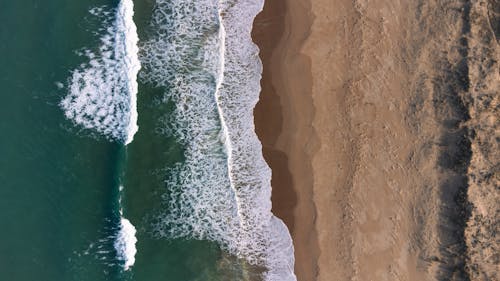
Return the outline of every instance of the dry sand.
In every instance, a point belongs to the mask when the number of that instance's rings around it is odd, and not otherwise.
[[[263,144],[265,157],[273,170],[273,211],[288,224],[294,241],[296,261],[295,270],[299,281],[368,280],[499,280],[500,263],[499,250],[499,138],[499,49],[498,45],[500,5],[498,1],[483,1],[392,0],[267,0],[263,12],[255,19],[253,36],[260,49],[264,67],[261,98],[255,110],[256,130]]]

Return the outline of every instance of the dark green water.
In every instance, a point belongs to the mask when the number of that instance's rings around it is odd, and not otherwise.
[[[84,58],[75,55],[75,50],[96,45],[98,40],[92,33],[99,23],[90,19],[88,11],[91,7],[105,5],[116,7],[117,1],[90,0],[78,1],[53,0],[49,1],[33,0],[10,1],[0,0],[0,52],[2,56],[0,67],[1,96],[0,109],[0,280],[30,281],[113,280],[236,280],[229,269],[220,265],[227,260],[216,244],[202,241],[170,240],[155,238],[152,234],[152,218],[161,212],[161,197],[163,186],[162,169],[182,159],[182,148],[172,139],[158,137],[154,132],[159,117],[170,109],[155,106],[154,99],[159,90],[140,85],[138,94],[139,130],[132,144],[127,147],[80,130],[65,118],[58,104],[67,91],[57,87],[57,82],[65,82],[71,72]],[[130,271],[124,272],[113,248],[113,239],[119,222],[118,189],[120,183],[124,185],[124,214],[137,228],[137,249],[136,262]],[[144,35],[140,30],[146,30],[152,7],[151,1],[136,3],[136,22],[140,37]]]

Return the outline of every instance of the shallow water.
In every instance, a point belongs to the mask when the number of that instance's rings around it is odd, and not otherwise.
[[[136,40],[131,24],[120,20],[120,5],[120,1],[89,0],[73,2],[32,0],[1,3],[0,51],[4,54],[0,68],[2,83],[0,157],[0,220],[3,224],[0,242],[0,280],[258,280],[266,276],[289,275],[289,258],[293,264],[293,252],[286,227],[270,213],[270,173],[260,153],[260,146],[254,133],[251,112],[259,90],[260,68],[255,45],[246,41],[250,56],[238,56],[226,51],[238,27],[227,23],[230,30],[226,34],[219,13],[229,14],[239,3],[211,1],[136,1],[134,20],[137,27],[139,52],[133,48]],[[245,16],[248,30],[261,4],[256,2]],[[248,80],[248,86],[231,84],[238,75]],[[241,105],[244,119],[237,121],[236,115]],[[135,79],[139,67],[137,57],[142,65],[137,85]]]

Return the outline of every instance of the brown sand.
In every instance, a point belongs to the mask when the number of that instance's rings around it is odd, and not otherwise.
[[[311,165],[309,158],[314,140],[314,133],[311,126],[314,111],[311,98],[311,85],[310,58],[300,54],[300,48],[307,36],[312,17],[307,12],[307,2],[290,4],[288,0],[265,1],[264,11],[256,17],[252,36],[261,49],[260,55],[264,66],[261,98],[255,109],[256,131],[263,145],[264,157],[273,170],[272,187],[273,212],[287,224],[293,237],[296,261],[295,265],[296,271],[302,280],[315,280],[318,250],[314,225],[315,213],[311,187],[313,183]]]
[[[445,1],[375,0],[267,0],[264,11],[255,20],[253,36],[260,49],[264,66],[261,99],[255,110],[256,129],[264,147],[264,155],[273,170],[273,211],[285,221],[291,231],[296,251],[296,273],[299,281],[318,280],[498,280],[499,262],[497,233],[499,229],[498,98],[498,15],[500,7],[497,1],[478,1],[472,4],[464,0]]]

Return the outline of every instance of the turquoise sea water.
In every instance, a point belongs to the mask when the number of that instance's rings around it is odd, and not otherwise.
[[[79,55],[87,50],[99,57],[103,36],[109,33],[113,37],[121,31],[110,30],[117,18],[116,11],[121,1],[90,0],[76,1],[50,0],[23,0],[19,1],[0,1],[0,52],[2,56],[0,67],[1,94],[0,113],[0,280],[30,281],[163,280],[278,280],[264,277],[263,272],[273,272],[274,262],[266,247],[279,254],[281,246],[289,257],[291,248],[288,234],[281,238],[282,225],[270,214],[269,189],[259,187],[260,173],[247,181],[236,177],[239,167],[231,168],[231,148],[237,147],[237,143],[231,145],[232,135],[223,129],[224,120],[232,116],[222,111],[225,99],[217,100],[217,93],[231,88],[219,79],[228,68],[220,57],[210,57],[224,49],[218,17],[218,1],[135,1],[134,21],[137,27],[142,68],[138,78],[137,108],[139,129],[131,143],[124,146],[124,141],[93,127],[106,118],[92,120],[86,127],[68,117],[61,103],[71,92],[71,78],[77,70],[83,71],[91,65],[88,55]],[[135,264],[125,271],[123,255],[115,246],[120,229],[120,209],[137,231]],[[263,198],[262,208],[254,219],[251,209],[245,207],[245,199],[255,206]],[[116,82],[126,89],[127,82],[120,75],[118,80],[105,80],[101,85],[113,86]],[[123,116],[129,116],[127,105],[120,104],[114,108],[124,111]],[[114,52],[109,58],[115,61],[124,60]],[[254,199],[247,186],[257,186]],[[270,236],[280,239],[274,248]],[[239,61],[252,66],[242,55]],[[259,153],[256,163],[264,163]],[[251,49],[251,57],[256,58],[255,49]],[[118,73],[123,69],[119,67],[110,73]],[[250,73],[257,73],[259,64]],[[127,91],[119,90],[128,99]],[[186,28],[191,34],[181,34]],[[264,176],[269,176],[264,164]]]

